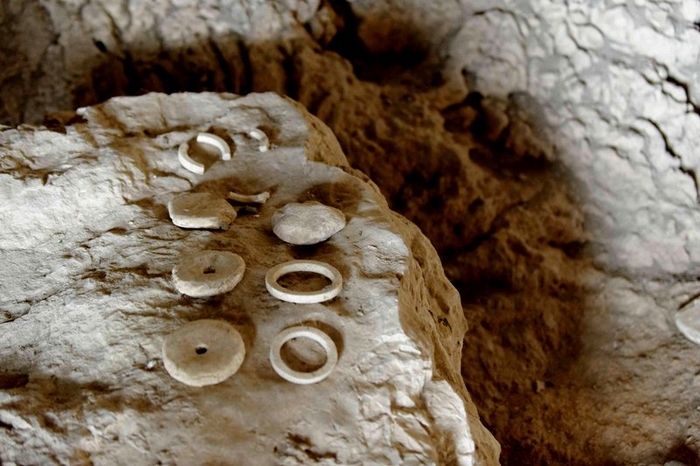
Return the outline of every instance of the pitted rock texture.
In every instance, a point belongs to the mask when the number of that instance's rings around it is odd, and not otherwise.
[[[240,97],[230,94],[155,94],[111,100],[102,105],[79,109],[83,121],[63,127],[62,131],[11,129],[0,132],[0,154],[25,168],[0,172],[0,222],[12,226],[0,234],[2,331],[0,335],[0,459],[4,464],[135,463],[207,464],[237,462],[245,464],[497,464],[499,445],[481,424],[460,376],[459,364],[466,323],[456,290],[448,283],[434,249],[414,225],[391,211],[374,185],[355,175],[329,131],[295,102],[270,93]],[[320,383],[302,387],[278,378],[269,361],[270,344],[278,333],[296,324],[314,326],[329,334],[341,354],[332,374]],[[207,192],[222,198],[235,187],[250,192],[270,191],[271,195],[258,214],[240,215],[226,231],[182,229],[172,223],[167,210],[168,201],[184,192]],[[326,304],[299,305],[282,302],[265,291],[265,275],[273,265],[301,258],[328,262],[344,274],[341,295]],[[246,273],[233,291],[210,299],[193,299],[176,292],[169,273],[184,255],[206,249],[237,252],[246,262]],[[213,340],[208,361],[225,373],[189,365],[192,361],[166,344],[168,371],[192,385],[217,384],[193,389],[169,376],[160,358],[163,341],[184,324],[209,318],[233,325],[242,337],[246,355],[235,375],[223,380],[240,360],[224,358]],[[270,218],[281,206],[311,197],[346,213],[347,226],[322,245],[302,251],[278,239],[270,230]],[[231,161],[218,161],[199,177],[178,164],[177,146],[201,130],[234,133],[246,124],[275,129],[270,152],[238,146]]]
[[[386,1],[284,0],[223,2],[106,0],[65,2],[29,0],[0,9],[0,98],[0,123],[39,123],[47,111],[68,110],[45,118],[45,124],[59,129],[74,116],[69,110],[117,95],[154,91],[208,90],[244,92],[273,90],[296,99],[333,129],[351,165],[372,177],[394,208],[420,226],[438,250],[450,279],[459,288],[470,325],[463,351],[463,376],[487,424],[503,446],[503,464],[659,464],[676,461],[689,465],[700,462],[700,419],[696,399],[700,353],[674,327],[675,312],[700,292],[697,188],[700,7],[696,0],[615,2],[609,1],[488,0]],[[9,157],[0,160],[4,169],[48,180]],[[5,385],[21,384],[23,377],[9,374]],[[17,253],[11,262],[24,263]]]

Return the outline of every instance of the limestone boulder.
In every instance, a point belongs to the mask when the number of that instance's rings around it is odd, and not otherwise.
[[[0,192],[4,201],[0,206],[0,289],[0,460],[4,464],[139,464],[156,462],[172,464],[498,464],[499,445],[481,423],[459,372],[466,323],[458,293],[446,278],[434,248],[412,223],[392,212],[374,184],[349,166],[330,130],[294,102],[274,94],[152,94],[136,97],[122,97],[79,110],[70,125],[52,128],[28,127],[0,131]],[[185,384],[168,375],[162,359],[165,339],[189,323],[204,320],[223,322],[235,328],[243,340],[245,359],[228,379],[206,379],[202,388]],[[270,345],[281,332],[296,325],[316,328],[332,339],[339,357],[331,375],[316,384],[298,385],[279,377],[269,362]],[[266,290],[265,273],[279,263],[303,259],[327,263],[342,273],[343,289],[333,300],[316,304],[292,304],[274,298]],[[245,261],[245,275],[233,290],[211,298],[191,298],[176,291],[171,270],[190,253],[207,250],[233,252]],[[229,192],[271,193],[256,212],[240,212],[227,230],[183,229],[172,223],[167,205],[179,195],[195,192],[225,200]],[[324,243],[301,250],[280,240],[271,230],[271,215],[283,206],[313,200],[340,210],[348,224]],[[232,159],[214,161],[201,176],[188,171],[178,163],[177,147],[203,131],[219,135],[245,134],[263,127],[271,149],[261,153],[255,145],[232,145]],[[323,361],[323,352],[311,342],[287,342],[287,364],[301,367]],[[313,285],[311,278],[289,276],[284,285],[294,290]]]

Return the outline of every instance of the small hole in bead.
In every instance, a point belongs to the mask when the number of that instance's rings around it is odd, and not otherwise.
[[[201,355],[205,354],[208,350],[207,346],[202,344],[201,344],[197,346],[195,350],[196,354]]]
[[[216,273],[216,269],[213,267],[208,267],[202,272],[205,274],[211,274]]]

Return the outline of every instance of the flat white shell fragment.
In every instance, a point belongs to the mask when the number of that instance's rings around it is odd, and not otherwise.
[[[172,274],[174,285],[180,293],[193,297],[207,297],[232,291],[242,279],[245,272],[245,263],[241,256],[228,251],[221,251],[205,250],[189,254],[183,257],[178,265],[174,267]]]
[[[271,220],[273,232],[281,239],[286,242],[297,245],[309,245],[318,243],[326,240],[344,228],[346,224],[346,218],[341,210],[313,201],[302,203],[290,203],[279,209],[274,213]]]
[[[169,214],[174,224],[182,228],[199,229],[214,229],[227,230],[235,219],[237,215],[234,209],[226,200],[209,193],[186,193],[173,198],[168,205]]]
[[[270,198],[270,193],[267,191],[252,195],[238,193],[231,191],[228,195],[228,199],[236,202],[243,203],[248,203],[263,204]]]
[[[675,317],[676,326],[685,337],[697,344],[700,345],[700,299],[696,299],[679,311]]]
[[[165,368],[171,377],[187,385],[198,387],[216,384],[224,381],[237,372],[245,358],[245,347],[242,337],[236,328],[224,321],[208,319],[204,319],[191,322],[181,327],[166,337],[162,347],[162,355]]]

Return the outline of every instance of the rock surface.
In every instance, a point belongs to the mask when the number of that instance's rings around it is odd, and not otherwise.
[[[159,91],[276,91],[298,100],[332,129],[352,166],[370,175],[395,209],[417,224],[436,246],[451,281],[458,287],[471,325],[463,351],[463,377],[486,423],[503,446],[503,464],[700,464],[700,414],[697,397],[700,351],[675,328],[676,311],[700,292],[697,278],[700,265],[697,194],[700,7],[696,0],[648,1],[451,0],[341,1],[314,0],[224,1],[26,1],[0,9],[0,123],[39,123],[47,112],[66,110],[46,117],[46,124],[60,129],[76,108],[117,95]],[[232,138],[239,146],[258,150],[248,125]],[[25,172],[30,169],[7,156],[0,161],[3,170]],[[8,375],[7,386],[25,380]],[[22,260],[8,252],[13,264]]]
[[[300,245],[312,245],[325,241],[329,238],[343,229],[346,224],[346,218],[342,211],[313,201],[302,203],[290,203],[277,210],[272,216],[271,223],[273,231],[280,239],[291,244]]]
[[[3,463],[227,463],[233,458],[247,464],[497,464],[499,445],[481,424],[458,371],[466,323],[457,293],[444,276],[437,254],[415,226],[390,211],[375,186],[349,167],[331,133],[295,103],[272,94],[254,94],[241,98],[228,94],[151,94],[134,98],[119,98],[78,111],[83,120],[56,132],[43,129],[10,129],[0,132],[0,153],[25,168],[0,173],[0,189],[6,201],[0,207],[2,257],[0,305],[4,311],[0,341],[0,426],[0,458]],[[212,318],[233,325],[243,338],[247,355],[235,375],[215,385],[195,389],[169,377],[160,360],[163,340],[188,322]],[[268,358],[272,339],[285,328],[302,324],[327,332],[339,350],[339,362],[328,378],[314,385],[300,386],[286,382],[273,371]],[[224,196],[234,187],[272,193],[257,215],[239,216],[228,231],[184,230],[171,223],[166,206],[173,197],[192,190]],[[299,254],[335,265],[344,276],[342,294],[327,304],[298,305],[281,302],[265,292],[266,270]],[[169,273],[184,253],[205,249],[236,251],[246,262],[247,273],[234,291],[208,300],[192,299],[175,292]],[[347,226],[323,245],[300,253],[270,232],[270,217],[280,207],[312,196],[343,211],[349,219]],[[200,177],[178,165],[178,145],[200,130],[237,131],[242,122],[275,129],[270,151],[237,150],[231,161],[218,161]],[[212,383],[212,379],[189,373],[194,382]],[[165,347],[171,371],[174,359]]]

